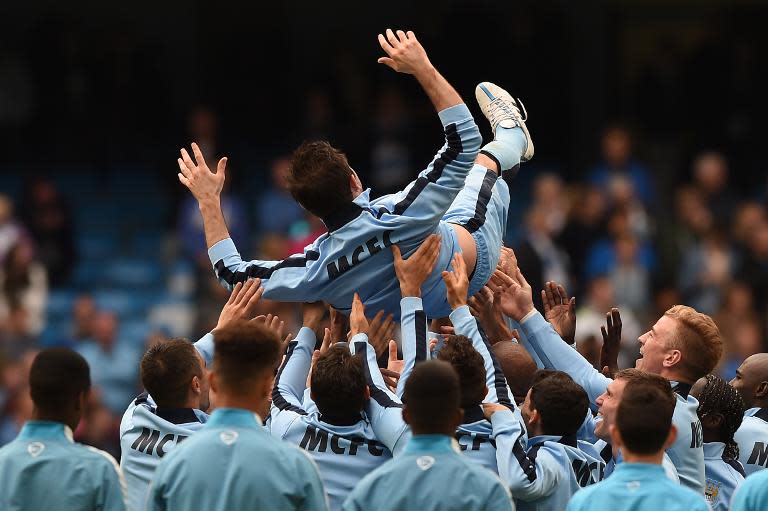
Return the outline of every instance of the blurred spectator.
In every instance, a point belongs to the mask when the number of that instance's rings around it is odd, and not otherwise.
[[[648,269],[639,262],[639,248],[637,240],[631,235],[625,234],[617,239],[615,243],[616,263],[608,274],[615,292],[615,301],[623,309],[628,307],[636,313],[643,311],[648,306],[650,290],[650,279]]]
[[[375,142],[371,151],[371,183],[377,195],[392,193],[401,189],[413,178],[414,171],[411,154],[407,143],[411,135],[412,121],[405,100],[399,90],[394,88],[388,88],[378,95],[373,127],[374,133],[373,138]]]
[[[606,196],[611,196],[611,186],[616,179],[624,178],[628,180],[639,199],[647,206],[651,205],[654,200],[654,188],[648,169],[642,164],[632,159],[632,141],[629,131],[621,125],[615,125],[609,127],[604,131],[601,142],[602,155],[603,161],[591,170],[587,181],[601,189]]]
[[[719,152],[708,151],[698,155],[693,164],[693,171],[694,185],[702,194],[709,210],[714,214],[714,218],[723,226],[728,225],[737,203],[736,198],[728,187],[728,165],[724,156]]]
[[[756,353],[763,351],[764,347],[761,340],[762,336],[761,327],[757,320],[750,320],[738,324],[733,332],[733,336],[728,343],[728,349],[724,354],[723,358],[720,365],[720,373],[724,379],[732,379],[735,375],[737,369],[742,362],[748,357]]]
[[[715,314],[720,304],[722,288],[728,284],[735,269],[735,258],[730,246],[722,233],[712,230],[696,243],[690,247],[684,255],[680,269],[679,284],[685,303],[701,312],[711,315]]]
[[[290,157],[282,156],[272,161],[270,171],[272,186],[262,193],[255,204],[259,234],[278,233],[287,234],[293,223],[303,219],[303,210],[288,192],[286,187],[285,176],[290,167]]]
[[[118,322],[116,316],[110,312],[98,312],[93,322],[93,340],[83,342],[77,347],[77,351],[85,358],[91,368],[91,378],[94,386],[100,393],[102,401],[107,408],[116,416],[121,416],[127,405],[138,394],[138,365],[141,354],[138,349],[123,342],[119,342],[117,338],[118,330]]]
[[[606,201],[601,192],[594,187],[577,188],[574,192],[568,221],[558,239],[558,243],[570,257],[573,270],[573,277],[576,284],[573,288],[573,293],[578,296],[583,290],[582,274],[580,270],[586,267],[587,255],[592,245],[603,236],[606,211]]]
[[[216,114],[207,106],[200,105],[194,108],[190,113],[188,117],[188,131],[192,141],[196,142],[200,149],[206,161],[210,163],[219,153],[217,145],[218,122]]]
[[[586,265],[581,271],[585,271],[586,279],[591,279],[596,276],[612,272],[619,263],[619,255],[617,250],[621,245],[616,241],[624,238],[636,240],[636,247],[632,256],[633,262],[643,268],[648,276],[655,269],[655,252],[649,240],[640,240],[632,229],[630,213],[625,209],[617,209],[612,212],[608,219],[607,226],[607,236],[593,244],[588,254]],[[624,256],[631,255],[625,252]]]
[[[617,306],[613,285],[610,279],[603,275],[592,280],[588,285],[588,292],[586,301],[581,303],[577,310],[577,318],[575,338],[579,350],[588,353],[593,353],[596,349],[594,345],[598,344],[598,354],[602,340],[600,328],[605,325],[606,315],[612,308]],[[636,316],[631,310],[620,308],[622,324],[622,345],[619,360],[619,368],[633,367],[639,351],[638,338],[642,332]],[[583,343],[586,346],[580,347]]]
[[[728,286],[723,292],[722,306],[714,318],[722,334],[725,354],[720,364],[720,374],[728,374],[737,367],[742,360],[737,360],[735,339],[739,336],[739,330],[743,324],[759,324],[759,319],[754,309],[754,303],[751,288],[743,282],[735,281]],[[734,363],[736,367],[731,367]]]
[[[4,399],[0,404],[0,447],[15,438],[24,423],[32,418],[32,410],[33,406],[28,387],[29,377],[29,371],[36,352],[28,351],[16,362],[6,362],[4,366],[0,365],[0,387],[5,393]]]
[[[547,222],[548,216],[544,207],[533,206],[526,214],[526,228],[521,242],[515,250],[520,268],[535,291],[533,295],[535,306],[542,308],[541,298],[539,292],[547,281],[556,281],[568,288],[570,284],[568,269],[568,256],[556,245],[552,236],[552,226]]]
[[[0,271],[0,334],[7,334],[27,336],[34,336],[40,333],[44,325],[45,309],[48,293],[47,275],[44,267],[33,258],[33,248],[31,242],[25,239],[20,239],[16,244],[12,246],[2,263]]]
[[[92,296],[86,294],[77,297],[72,308],[73,319],[72,330],[72,339],[75,343],[86,340],[91,339],[94,333],[94,322],[97,312],[95,303]]]
[[[51,181],[41,178],[35,178],[28,185],[20,209],[21,218],[35,240],[37,257],[46,268],[51,287],[58,287],[67,283],[76,261],[75,237],[73,231],[71,215],[68,206]]]
[[[749,283],[753,294],[757,311],[763,317],[768,311],[768,222],[762,221],[754,227],[752,231],[748,234],[748,244],[747,249],[739,276],[740,280]]]
[[[22,226],[18,223],[14,217],[14,211],[13,204],[7,196],[0,194],[0,264],[4,261],[8,253],[17,243],[24,233]]]
[[[327,229],[321,220],[308,212],[304,212],[304,221],[294,224],[290,234],[291,238],[288,243],[287,248],[288,252],[283,257],[293,254],[303,253],[306,246],[310,244],[321,235],[327,232]]]
[[[539,208],[543,212],[548,230],[555,237],[559,236],[562,232],[566,224],[568,212],[568,201],[562,180],[559,176],[553,173],[545,172],[538,175],[533,185],[533,207]]]

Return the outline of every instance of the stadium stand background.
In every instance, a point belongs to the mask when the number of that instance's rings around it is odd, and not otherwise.
[[[145,345],[167,335],[195,338],[210,328],[226,295],[213,280],[189,197],[176,178],[177,149],[197,139],[212,157],[229,155],[227,206],[230,223],[244,257],[281,258],[303,247],[323,226],[297,209],[273,179],[298,141],[323,137],[347,151],[353,166],[378,193],[398,189],[426,163],[441,142],[433,112],[415,83],[375,63],[380,51],[374,35],[387,27],[414,29],[436,65],[470,103],[475,82],[494,80],[523,98],[532,115],[529,126],[536,139],[537,157],[521,171],[513,190],[508,237],[534,287],[551,278],[566,282],[578,298],[580,350],[593,358],[605,308],[620,304],[625,322],[624,364],[633,363],[634,340],[652,316],[680,301],[716,316],[729,348],[720,372],[728,378],[744,356],[765,350],[768,304],[768,174],[763,143],[768,35],[762,26],[768,7],[760,2],[581,2],[578,9],[563,1],[323,2],[291,2],[136,2],[118,5],[93,1],[63,4],[51,2],[5,3],[0,9],[0,253],[3,281],[0,317],[2,387],[0,391],[0,445],[12,438],[30,410],[24,386],[31,351],[40,346],[71,345],[92,356],[97,392],[77,437],[117,454],[117,424],[125,397],[139,393],[137,362]],[[605,149],[618,156],[632,142],[625,166],[631,179],[617,179],[605,162]],[[295,306],[266,304],[295,326]]]

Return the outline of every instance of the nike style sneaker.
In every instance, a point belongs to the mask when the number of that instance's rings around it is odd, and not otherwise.
[[[497,127],[509,129],[520,127],[525,136],[527,144],[520,161],[528,161],[533,157],[534,149],[532,139],[525,123],[527,119],[527,112],[522,102],[518,99],[513,97],[504,89],[490,82],[482,82],[476,86],[476,98],[481,109],[491,124],[492,130],[496,133]]]

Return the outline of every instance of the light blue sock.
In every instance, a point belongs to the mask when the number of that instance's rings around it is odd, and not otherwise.
[[[491,142],[487,144],[481,149],[481,153],[483,153],[495,160],[500,167],[500,171],[504,172],[515,168],[519,165],[521,157],[527,146],[527,140],[522,129],[518,127],[512,128],[506,128],[498,126],[495,133],[495,139]]]

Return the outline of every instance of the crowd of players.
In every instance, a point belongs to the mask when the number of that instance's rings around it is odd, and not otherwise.
[[[212,260],[218,277],[232,289],[214,330],[193,344],[180,338],[153,345],[142,357],[140,371],[145,392],[130,402],[121,422],[121,465],[106,453],[74,443],[71,434],[81,418],[90,386],[89,366],[81,356],[65,348],[42,350],[34,359],[28,380],[35,413],[16,439],[0,451],[0,503],[3,509],[539,509],[765,509],[768,499],[768,354],[748,357],[729,384],[712,373],[723,355],[722,335],[712,318],[686,306],[672,306],[639,340],[641,356],[634,369],[619,369],[622,323],[618,308],[607,312],[598,372],[573,346],[576,321],[574,300],[562,285],[549,281],[535,291],[522,274],[514,251],[500,246],[487,273],[489,240],[473,235],[469,251],[461,234],[456,234],[455,252],[444,253],[451,227],[402,244],[368,227],[350,260],[328,256],[329,245],[274,264],[243,263],[226,235],[226,226],[201,205]],[[417,77],[444,120],[448,149],[389,208],[375,212],[379,221],[410,207],[419,186],[426,212],[441,181],[467,148],[468,135],[456,135],[457,102],[410,66],[418,60],[420,47],[411,33],[389,33],[379,39],[388,56],[381,63]],[[497,139],[483,148],[486,160],[478,193],[502,183],[492,168],[504,179],[532,154],[530,135],[513,162],[499,130],[524,129],[519,110],[494,90],[487,109]],[[277,315],[253,316],[263,296],[287,293],[304,302],[302,328],[290,335]],[[393,282],[361,278],[359,262],[391,252],[391,260],[384,268],[396,277]],[[332,283],[321,289],[310,279],[276,272],[304,270],[310,261],[322,260]],[[200,199],[194,181],[208,167],[183,152],[180,180]],[[351,213],[321,215],[331,231],[357,219],[363,209],[359,205]],[[462,229],[487,236],[481,224],[490,211],[472,211]],[[399,303],[394,311],[388,297],[370,291],[395,289]],[[345,274],[356,274],[357,288],[332,282]],[[313,192],[297,197],[307,209],[332,206],[307,200]],[[220,164],[212,185],[220,192],[225,168]],[[541,312],[534,306],[534,291],[541,296]],[[453,206],[454,193],[437,218]],[[388,311],[401,325],[395,333]],[[465,177],[478,152],[466,164]]]

